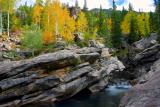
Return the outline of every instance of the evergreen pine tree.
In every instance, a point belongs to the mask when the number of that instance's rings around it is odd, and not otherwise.
[[[129,3],[129,11],[133,11],[133,7],[131,3]]]
[[[128,43],[131,44],[139,39],[138,32],[137,20],[135,15],[136,15],[134,11],[133,10],[132,4],[129,4],[129,11],[131,15],[130,20],[130,31],[128,37]]]
[[[84,3],[83,10],[86,11],[88,10],[87,3],[87,2],[88,1],[84,0]]]
[[[157,26],[158,30],[157,28],[158,31],[158,36],[159,34],[158,39],[159,43],[160,41],[160,0],[154,0],[154,2],[156,6],[156,10],[157,22]]]
[[[115,48],[121,48],[122,44],[121,37],[122,39],[121,31],[120,22],[120,18],[116,10],[116,5],[114,0],[113,1],[113,9],[111,18],[112,20],[111,36],[112,44]]]
[[[128,43],[131,44],[139,39],[138,36],[137,32],[137,28],[136,21],[134,17],[131,17],[130,24],[130,32],[128,38]]]
[[[121,19],[123,20],[127,13],[128,13],[126,9],[123,7],[121,14],[122,18]]]
[[[156,31],[155,27],[154,14],[155,13],[151,12],[150,12],[149,16],[150,15],[149,19],[149,23],[150,25],[149,24],[150,28],[150,32],[152,33]]]
[[[160,0],[158,0],[157,6],[157,10],[158,20],[158,34],[160,34]]]
[[[102,9],[102,6],[100,6],[100,9],[98,23],[98,35],[101,37],[105,37],[107,34],[107,29],[106,16]]]

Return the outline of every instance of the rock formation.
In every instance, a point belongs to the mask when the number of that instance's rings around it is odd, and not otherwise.
[[[17,61],[10,61],[0,62],[0,107],[7,107],[20,106],[28,104],[48,102],[52,102],[64,100],[73,96],[86,88],[92,92],[96,92],[101,90],[105,88],[108,83],[109,78],[111,77],[110,75],[116,72],[121,71],[125,68],[123,64],[115,57],[111,57],[104,54],[109,52],[101,52],[107,49],[101,49],[92,47],[86,48],[70,50],[63,50],[38,56],[34,58],[25,60]],[[101,57],[101,53],[103,53],[102,55]]]
[[[151,41],[155,41],[153,37],[152,35],[149,39],[143,39],[139,41],[150,41],[142,44],[145,44],[145,47],[144,45],[140,45],[141,43],[142,42],[138,42],[134,43],[140,48],[136,48],[136,50],[140,50],[134,53],[136,54],[131,58],[130,63],[130,65],[129,65],[132,71],[132,73],[134,73],[136,79],[133,81],[136,81],[136,85],[122,98],[120,105],[120,107],[159,107],[160,105],[160,77],[159,79],[160,73],[160,44],[158,44],[155,42],[156,44],[151,43]]]

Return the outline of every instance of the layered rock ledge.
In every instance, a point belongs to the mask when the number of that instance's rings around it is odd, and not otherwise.
[[[33,104],[47,102],[52,102],[64,100],[73,96],[86,88],[92,92],[97,92],[105,88],[108,83],[109,78],[116,72],[121,71],[125,68],[123,64],[115,57],[111,57],[106,50],[108,49],[102,49],[90,47],[86,48],[88,47],[80,49],[72,50],[62,50],[54,53],[50,53],[38,56],[34,58],[25,60],[17,61],[10,61],[0,62],[0,107],[6,107],[21,106],[29,104]]]

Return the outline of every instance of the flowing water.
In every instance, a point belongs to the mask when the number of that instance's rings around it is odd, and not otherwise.
[[[118,107],[119,103],[120,103],[120,99],[123,97],[124,93],[128,91],[128,89],[132,86],[126,85],[117,85],[119,86],[113,85],[115,86],[109,86],[109,88],[106,88],[104,91],[89,95],[87,94],[82,94],[70,99],[59,103],[53,104],[47,104],[35,106],[35,105],[33,106],[29,106],[32,107]]]

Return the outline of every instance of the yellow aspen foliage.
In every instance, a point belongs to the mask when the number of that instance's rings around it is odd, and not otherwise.
[[[126,14],[128,15],[126,15],[121,23],[121,27],[123,35],[124,34],[129,34],[130,32],[130,28],[131,18],[135,18],[136,20],[136,16],[135,12],[131,11]]]
[[[74,39],[73,34],[73,33],[75,30],[75,21],[71,16],[70,18],[69,13],[67,9],[65,7],[63,13],[64,13],[63,16],[64,20],[63,18],[64,23],[63,21],[63,28],[62,26],[63,29],[61,33],[62,36],[64,40],[69,41],[73,41],[73,37]]]
[[[54,30],[54,24],[55,20],[53,20],[53,12],[52,7],[51,0],[46,0],[46,3],[43,11],[43,15],[42,24],[44,29],[43,36],[43,42],[46,46],[47,45],[54,42],[55,40],[54,32],[55,28]]]
[[[43,32],[43,43],[46,45],[53,43],[55,40],[54,36],[53,36],[52,32],[46,30],[46,31]]]
[[[1,7],[3,11],[8,12],[11,14],[14,13],[15,8],[14,10],[15,3],[19,0],[1,0],[0,3],[1,3]]]
[[[43,22],[44,32],[46,28],[48,30],[46,31],[52,32],[53,35],[52,36],[54,39],[55,41],[57,36],[59,39],[60,37],[67,41],[72,41],[73,39],[73,35],[72,35],[75,30],[75,21],[70,16],[69,12],[67,8],[63,7],[59,1],[60,0],[56,0],[50,1],[52,0],[47,0],[46,3],[46,4],[44,8],[43,15]],[[46,37],[45,35],[44,37]],[[46,43],[48,43],[47,41]]]
[[[149,14],[145,13],[140,13],[142,14],[138,14],[137,19],[138,22],[138,26],[139,32],[141,36],[147,36],[148,35],[150,31],[149,22]]]
[[[110,17],[107,21],[107,25],[109,32],[111,32],[112,26],[112,19]]]
[[[58,0],[50,1],[52,0],[47,0],[46,3],[46,5],[44,9],[43,20],[43,25],[45,26],[42,26],[46,29],[48,29],[48,30],[53,32],[53,34],[57,35],[59,34],[60,26],[62,22],[61,18],[62,16],[61,17],[62,13],[62,9],[59,1]]]
[[[11,28],[12,32],[17,32],[21,30],[20,21],[14,14],[12,17],[13,21],[12,24],[13,22],[12,29]]]
[[[43,7],[41,6],[38,0],[36,0],[36,3],[33,9],[33,22],[40,27],[41,17]]]
[[[130,11],[124,18],[124,19],[121,24],[122,33],[125,34],[129,34],[130,32],[130,24],[131,16]]]
[[[81,11],[78,16],[78,20],[76,22],[76,28],[77,32],[85,32],[87,30],[88,26],[88,22],[86,18],[85,13],[84,13]]]

